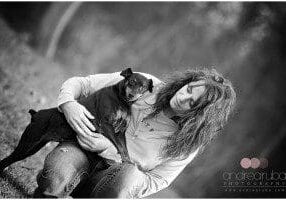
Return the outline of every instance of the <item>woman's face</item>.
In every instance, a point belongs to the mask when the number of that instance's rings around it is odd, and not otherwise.
[[[187,84],[177,91],[170,101],[170,106],[173,111],[177,114],[183,113],[184,111],[189,110],[196,101],[202,96],[206,89],[205,87],[205,83],[202,79],[201,81],[192,82]]]

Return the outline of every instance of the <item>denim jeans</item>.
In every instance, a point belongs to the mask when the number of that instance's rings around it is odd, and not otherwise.
[[[78,144],[74,143],[61,143],[52,151],[48,155],[45,160],[43,170],[38,174],[37,179],[38,187],[35,191],[34,196],[36,198],[65,198],[70,196],[78,198],[136,198],[140,180],[142,178],[142,172],[138,170],[136,166],[130,163],[119,163],[107,164],[105,160],[94,153],[88,152],[80,148]]]

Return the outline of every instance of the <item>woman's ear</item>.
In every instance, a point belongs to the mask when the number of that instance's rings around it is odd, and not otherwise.
[[[119,74],[122,76],[126,78],[130,77],[133,73],[131,69],[132,68],[128,68],[124,70]]]
[[[153,83],[152,79],[148,79],[148,89],[151,94],[153,91]]]

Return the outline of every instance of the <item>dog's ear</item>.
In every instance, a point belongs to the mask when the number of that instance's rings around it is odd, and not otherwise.
[[[124,70],[119,74],[122,76],[126,78],[130,77],[133,73],[131,69],[132,68],[128,68]]]
[[[152,79],[148,79],[148,89],[151,94],[153,91],[153,83]]]

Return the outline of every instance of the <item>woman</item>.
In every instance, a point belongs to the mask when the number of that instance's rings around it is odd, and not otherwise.
[[[69,123],[78,134],[78,141],[80,145],[71,143],[62,143],[47,156],[42,172],[38,176],[38,187],[35,192],[35,197],[64,197],[71,195],[75,197],[96,198],[138,198],[147,196],[167,187],[194,158],[224,126],[235,103],[236,95],[230,82],[224,78],[214,70],[190,70],[183,73],[173,73],[163,82],[151,75],[142,73],[147,77],[153,79],[154,89],[152,93],[147,92],[132,105],[131,120],[125,133],[128,151],[131,163],[120,163],[120,157],[111,142],[100,134],[91,132],[95,130],[89,120],[93,117],[84,107],[76,102],[77,98],[88,95],[99,89],[116,83],[123,78],[117,73],[91,75],[87,77],[74,77],[66,81],[61,88],[58,102],[59,108],[65,115]],[[97,152],[101,157],[90,153]]]

